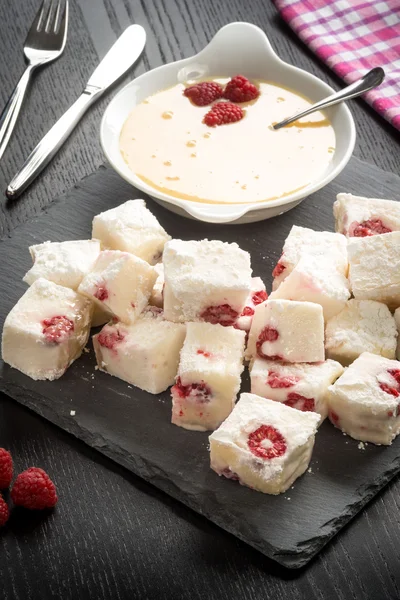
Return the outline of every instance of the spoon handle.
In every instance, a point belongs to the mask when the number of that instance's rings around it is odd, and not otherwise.
[[[276,130],[314,112],[334,105],[338,103],[358,96],[376,87],[381,84],[385,76],[384,69],[377,67],[368,72],[360,79],[354,82],[348,86],[311,106],[310,108],[304,111],[273,125],[273,128]]]

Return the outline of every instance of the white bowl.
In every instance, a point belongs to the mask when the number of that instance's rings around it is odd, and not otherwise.
[[[145,183],[133,173],[124,161],[119,150],[119,139],[122,126],[133,108],[147,97],[161,90],[171,87],[177,83],[216,76],[228,77],[241,73],[251,79],[265,79],[290,88],[316,102],[334,92],[332,88],[315,76],[284,62],[275,54],[264,32],[253,24],[239,22],[227,25],[220,30],[203,50],[195,56],[159,67],[140,76],[123,88],[112,100],[106,110],[101,123],[100,135],[102,147],[110,164],[125,180],[152,197],[160,204],[172,211],[181,215],[212,223],[237,223],[258,221],[270,218],[291,209],[312,193],[324,186],[341,172],[351,157],[355,142],[355,125],[348,107],[343,103],[325,111],[334,128],[336,139],[336,149],[330,165],[320,177],[301,190],[279,199],[251,204],[206,204],[179,199],[157,190]]]

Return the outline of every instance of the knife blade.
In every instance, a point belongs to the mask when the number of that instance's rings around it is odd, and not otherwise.
[[[10,199],[16,199],[25,190],[52,159],[71,133],[89,107],[136,62],[144,48],[146,40],[146,33],[142,26],[134,24],[128,27],[117,40],[91,75],[82,94],[53,126],[30,154],[21,168],[13,178],[6,190],[6,196]]]

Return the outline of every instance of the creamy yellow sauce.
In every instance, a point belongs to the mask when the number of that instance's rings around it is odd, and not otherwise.
[[[151,96],[134,108],[123,126],[120,137],[120,151],[129,168],[147,184],[177,198],[208,203],[252,203],[275,199],[289,194],[305,187],[325,171],[332,159],[335,148],[335,133],[330,123],[321,112],[316,112],[288,127],[275,131],[270,125],[309,107],[311,102],[291,91],[271,83],[259,81],[260,96],[253,102],[239,104],[245,111],[244,119],[235,123],[213,127],[206,126],[202,121],[211,106],[197,107],[183,94],[184,85],[180,84]],[[221,83],[226,83],[227,79],[215,79]]]

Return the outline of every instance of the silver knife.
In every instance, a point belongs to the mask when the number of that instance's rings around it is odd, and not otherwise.
[[[10,199],[16,199],[30,184],[51,160],[68,137],[90,105],[98,99],[103,93],[108,88],[130,68],[141,54],[145,45],[146,37],[145,30],[139,25],[130,25],[122,34],[114,44],[92,74],[82,94],[75,102],[54,125],[31,153],[20,170],[13,178],[6,191],[6,196]]]

